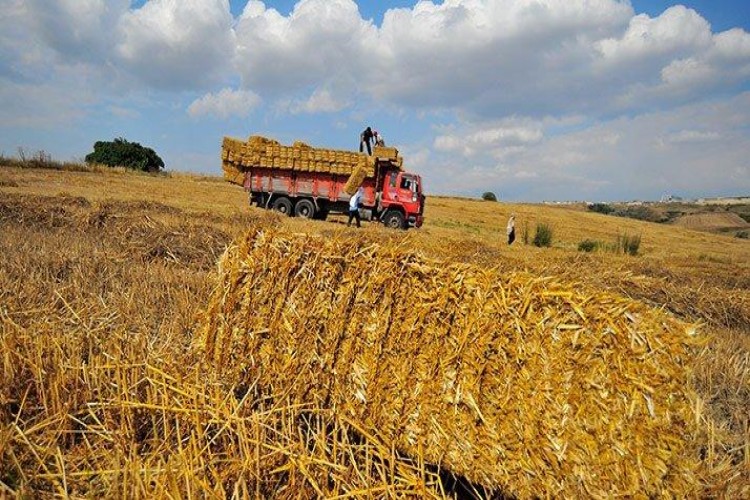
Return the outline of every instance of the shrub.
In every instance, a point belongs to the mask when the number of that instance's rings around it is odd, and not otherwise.
[[[684,212],[680,210],[668,210],[665,215],[666,221],[664,222],[670,222],[684,215]]]
[[[482,199],[486,201],[492,201],[496,202],[498,200],[497,199],[496,195],[492,192],[486,192],[482,194]]]
[[[641,235],[632,235],[624,235],[618,236],[617,248],[624,253],[634,256],[638,254],[641,241]]]
[[[601,246],[600,242],[593,240],[587,239],[580,242],[578,246],[578,251],[591,252],[597,250]]]
[[[669,221],[668,217],[662,215],[658,212],[646,206],[630,206],[614,211],[613,215],[651,222],[662,223]]]
[[[155,153],[153,149],[142,146],[138,143],[128,141],[122,138],[118,138],[113,141],[97,141],[94,145],[94,151],[85,157],[85,161],[89,164],[100,164],[112,167],[119,166],[149,172],[158,172],[164,168],[164,161]]]
[[[604,214],[609,214],[615,211],[615,208],[608,204],[604,203],[595,203],[587,207],[591,211]]]
[[[553,235],[553,231],[551,226],[545,223],[538,223],[536,227],[536,232],[533,240],[533,244],[538,247],[550,247],[552,243]]]
[[[735,234],[736,239],[737,238],[744,239],[750,239],[750,232],[746,231],[740,231]]]

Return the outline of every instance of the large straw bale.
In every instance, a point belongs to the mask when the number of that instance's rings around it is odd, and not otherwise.
[[[349,195],[353,195],[362,184],[368,175],[369,171],[368,167],[366,165],[362,165],[356,167],[354,171],[351,174],[344,187],[344,191]]]
[[[428,260],[395,244],[377,244],[358,234],[323,237],[286,233],[281,228],[256,228],[226,252],[220,263],[220,281],[207,309],[201,341],[205,361],[221,372],[226,383],[255,387],[268,397],[289,397],[301,403],[334,410],[358,423],[361,429],[375,429],[402,452],[440,466],[479,484],[522,498],[538,497],[685,496],[695,494],[697,458],[691,439],[696,424],[686,365],[696,338],[693,328],[641,303],[610,294],[590,294],[575,286],[521,273],[501,274],[495,270],[469,265]]]
[[[232,162],[224,161],[223,160],[222,165],[225,180],[240,185],[244,185],[245,174],[231,163]]]
[[[279,145],[278,141],[277,141],[263,137],[264,136],[251,135],[248,139],[247,143],[254,147]]]
[[[396,148],[392,147],[375,146],[373,149],[373,155],[377,157],[391,159],[395,161],[398,156],[398,151]]]

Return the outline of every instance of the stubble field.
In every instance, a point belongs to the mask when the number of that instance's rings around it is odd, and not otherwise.
[[[750,497],[750,243],[746,240],[557,207],[428,197],[423,229],[397,233],[367,222],[361,230],[346,227],[342,218],[322,222],[287,219],[248,206],[243,190],[215,178],[186,175],[152,176],[118,172],[86,172],[0,167],[0,496],[213,497],[420,497],[553,494],[571,490],[527,489],[513,483],[482,485],[403,447],[350,414],[325,405],[305,406],[276,393],[272,399],[253,386],[253,378],[231,379],[204,359],[206,330],[223,271],[217,264],[226,248],[252,228],[273,228],[293,239],[300,234],[342,239],[366,249],[375,244],[418,254],[418,259],[491,270],[501,277],[519,272],[560,283],[587,298],[608,294],[633,300],[697,327],[701,337],[686,363],[695,425],[689,440],[700,463],[693,478],[695,495]],[[641,236],[639,255],[578,251],[579,242],[587,239],[611,243],[624,234]],[[555,230],[552,249],[524,244],[524,232],[531,239],[537,223],[547,223]],[[517,214],[518,242],[509,248],[504,242],[505,223],[511,213]],[[377,254],[370,254],[370,265],[377,268]]]

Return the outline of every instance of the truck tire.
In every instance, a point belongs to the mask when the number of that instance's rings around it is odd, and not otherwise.
[[[280,197],[273,201],[272,205],[272,209],[281,213],[287,216],[292,216],[292,202],[286,197]]]
[[[265,203],[266,199],[263,193],[254,193],[250,192],[250,203],[251,207],[254,203],[256,207],[265,208]]]
[[[384,226],[395,229],[406,229],[406,224],[404,215],[400,212],[395,210],[390,210],[384,215],[383,220]]]
[[[311,219],[315,217],[315,205],[311,200],[303,198],[303,199],[298,200],[295,206],[295,216]]]

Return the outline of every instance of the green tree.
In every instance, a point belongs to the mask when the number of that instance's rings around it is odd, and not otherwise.
[[[143,146],[136,142],[130,142],[123,138],[117,138],[112,141],[97,141],[94,145],[94,151],[85,157],[86,163],[93,164],[101,164],[113,167],[118,166],[149,172],[157,172],[163,169],[165,165],[163,161],[156,153],[153,149]]]
[[[492,192],[486,192],[482,194],[482,199],[486,201],[497,201],[497,199],[496,195]]]

